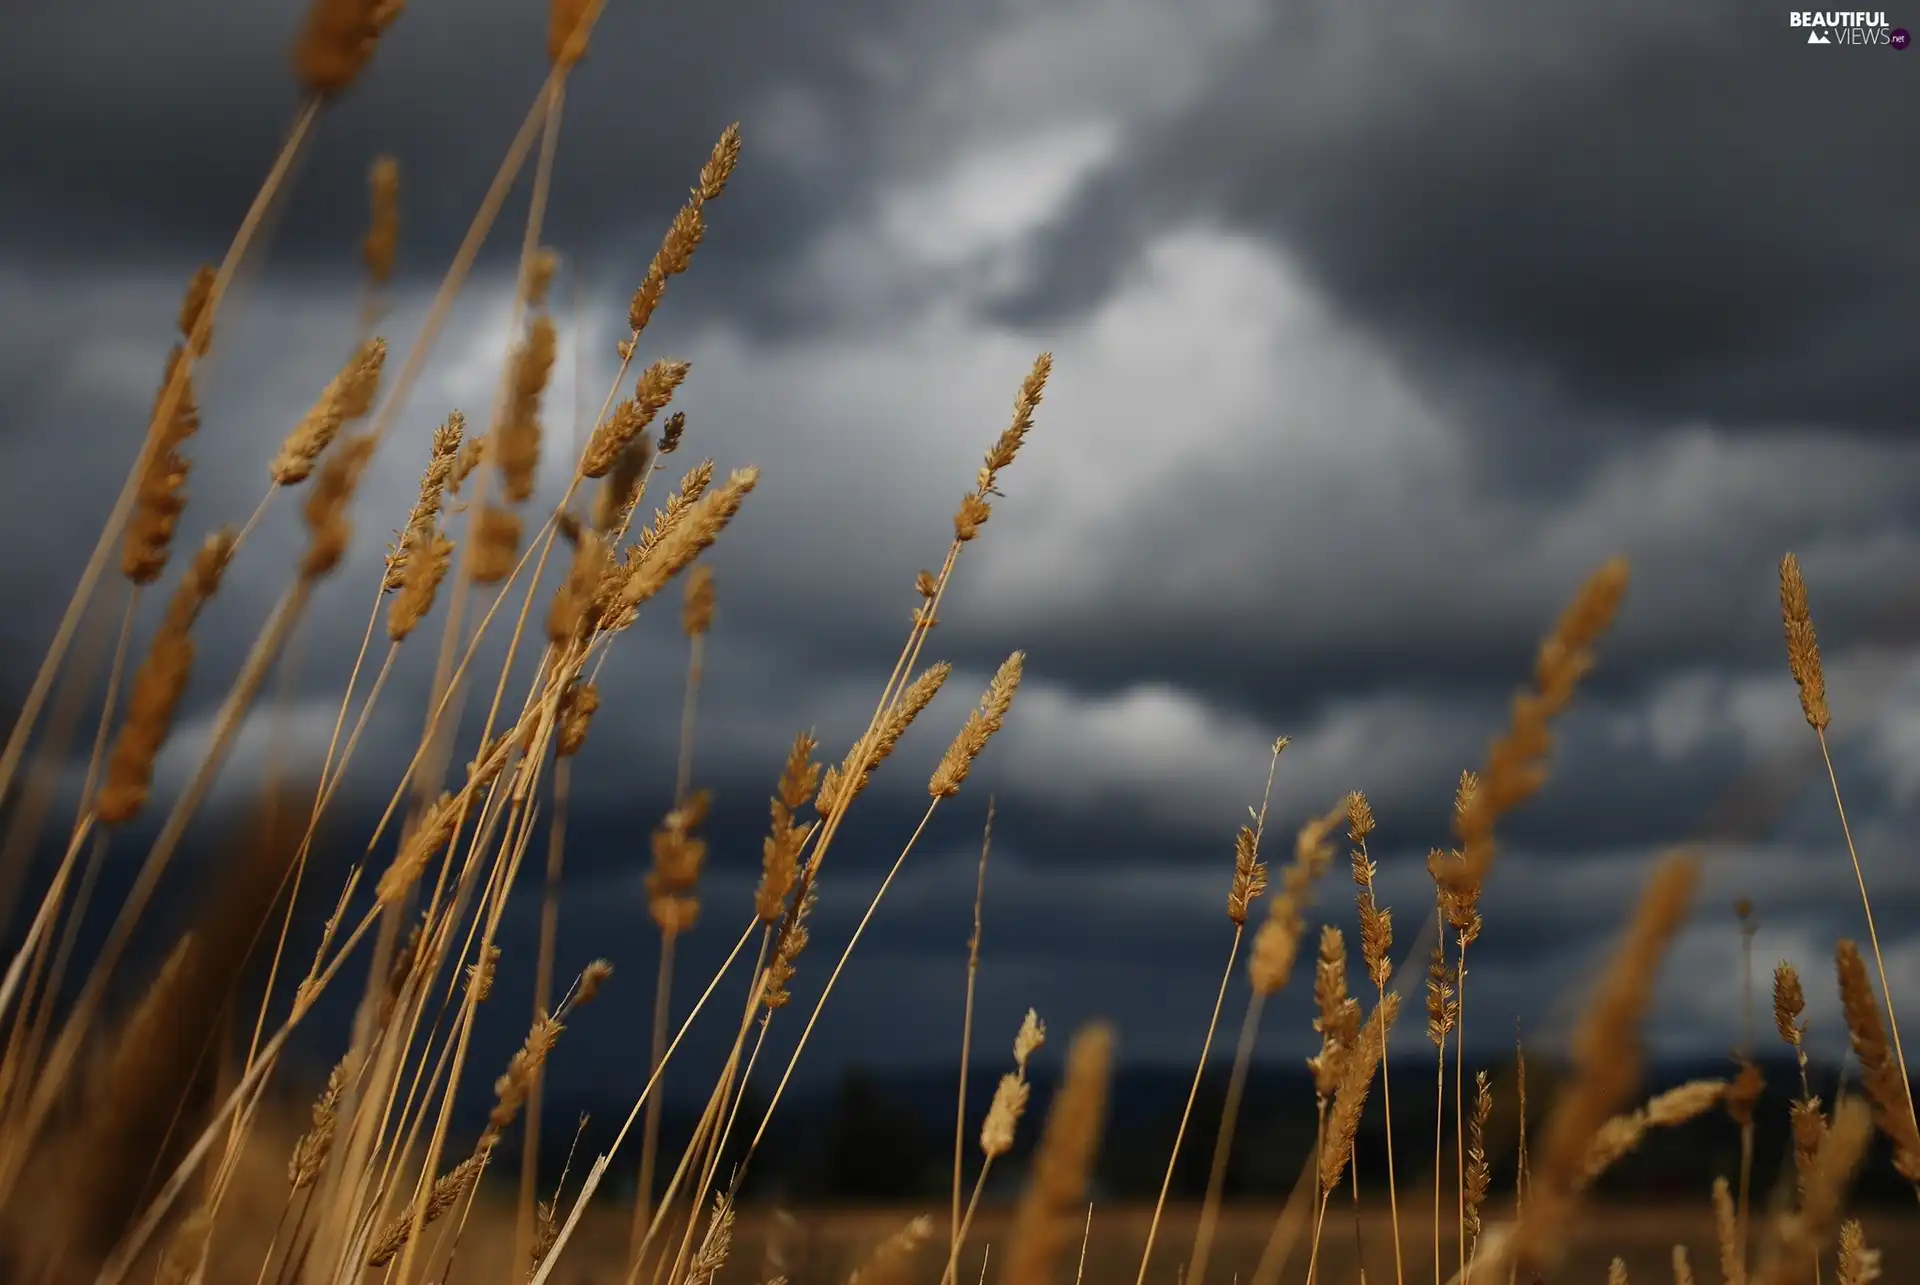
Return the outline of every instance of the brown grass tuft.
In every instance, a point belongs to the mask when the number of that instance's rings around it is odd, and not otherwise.
[[[155,760],[171,729],[188,682],[196,650],[191,631],[203,607],[217,590],[235,546],[235,534],[225,531],[209,536],[173,594],[150,649],[134,676],[127,714],[108,756],[105,779],[93,805],[101,823],[122,824],[136,816],[149,795]]]
[[[1889,1046],[1881,1019],[1881,1009],[1857,946],[1850,940],[1841,940],[1836,951],[1836,964],[1844,1014],[1854,1052],[1859,1061],[1861,1084],[1873,1108],[1874,1119],[1892,1144],[1894,1168],[1910,1182],[1920,1182],[1920,1130],[1916,1130],[1904,1082]]]
[[[274,484],[289,487],[310,477],[318,460],[346,423],[365,417],[373,407],[387,353],[386,341],[376,337],[365,341],[321,393],[318,399],[289,435],[268,468]]]
[[[1795,555],[1788,553],[1782,559],[1780,566],[1780,597],[1790,670],[1798,687],[1803,713],[1810,727],[1823,732],[1830,723],[1823,669],[1817,638],[1811,618],[1806,586]]]
[[[1018,1207],[1001,1276],[1006,1285],[1051,1285],[1055,1264],[1076,1233],[1104,1124],[1113,1042],[1110,1027],[1095,1022],[1077,1033],[1069,1050],[1065,1074],[1048,1116],[1025,1192]]]

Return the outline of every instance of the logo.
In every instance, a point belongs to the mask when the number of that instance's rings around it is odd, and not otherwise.
[[[1808,30],[1806,43],[1810,45],[1831,45],[1882,46],[1905,50],[1911,41],[1905,28],[1893,29],[1884,11],[1794,11],[1789,14],[1789,28]]]

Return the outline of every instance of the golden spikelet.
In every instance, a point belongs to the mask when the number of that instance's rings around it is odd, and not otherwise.
[[[1740,1070],[1733,1084],[1727,1088],[1724,1097],[1729,1115],[1736,1124],[1743,1128],[1750,1127],[1765,1088],[1765,1081],[1757,1065],[1743,1054],[1740,1059]]]
[[[724,483],[692,504],[638,561],[629,558],[627,572],[615,596],[616,609],[613,628],[625,628],[639,608],[657,594],[676,575],[688,567],[701,552],[712,545],[738,511],[746,495],[753,490],[758,480],[758,470],[752,467],[735,470]]]
[[[1628,583],[1628,566],[1618,557],[1604,564],[1588,579],[1541,646],[1536,659],[1533,686],[1514,697],[1508,730],[1492,744],[1474,787],[1455,818],[1461,860],[1447,871],[1447,890],[1459,896],[1477,896],[1494,861],[1494,824],[1537,792],[1545,781],[1551,722],[1568,707],[1578,685],[1594,664],[1593,647],[1613,622]]]
[[[1001,1078],[981,1130],[980,1143],[983,1154],[989,1157],[997,1157],[1005,1154],[1012,1149],[1018,1122],[1028,1104],[1030,1088],[1019,1074],[1007,1073]]]
[[[1036,359],[1015,398],[1011,421],[989,450],[977,475],[975,490],[963,498],[954,518],[955,540],[961,542],[972,541],[992,513],[988,496],[997,495],[996,485],[999,472],[1012,463],[1031,428],[1034,412],[1042,399],[1052,363],[1051,353],[1042,352]]]
[[[1482,1232],[1482,1210],[1490,1185],[1491,1172],[1486,1147],[1486,1132],[1493,1106],[1490,1078],[1484,1070],[1475,1074],[1475,1100],[1469,1126],[1467,1159],[1465,1169],[1465,1223],[1468,1234],[1477,1242]]]
[[[1861,1085],[1873,1107],[1874,1119],[1892,1144],[1894,1168],[1908,1181],[1920,1183],[1920,1131],[1916,1130],[1910,1099],[1898,1065],[1889,1046],[1881,1020],[1881,1009],[1857,945],[1850,940],[1841,940],[1836,950],[1836,963],[1843,1009],[1855,1055],[1859,1061]]]
[[[1237,831],[1235,841],[1235,867],[1227,905],[1228,919],[1238,927],[1244,926],[1254,900],[1261,896],[1267,886],[1267,869],[1259,854],[1257,833],[1253,827],[1243,825]]]
[[[693,833],[706,819],[710,802],[706,791],[695,791],[684,804],[670,811],[652,836],[653,866],[646,879],[650,910],[659,928],[670,937],[690,927],[699,905],[691,896],[698,883],[708,851],[707,843]]]
[[[1056,1261],[1079,1231],[1081,1215],[1104,1124],[1113,1042],[1110,1027],[1097,1023],[1083,1028],[1075,1037],[1069,1050],[1065,1074],[1050,1110],[1010,1235],[1008,1252],[1000,1278],[1004,1285],[1052,1285]]]
[[[1723,1177],[1716,1177],[1712,1188],[1712,1203],[1717,1244],[1723,1285],[1746,1285],[1746,1269],[1739,1238],[1738,1216],[1728,1181]]]
[[[312,1107],[311,1126],[297,1142],[289,1164],[289,1181],[292,1191],[304,1190],[315,1182],[329,1157],[338,1122],[339,1103],[352,1073],[353,1057],[351,1053],[334,1066],[322,1091]]]
[[[1316,1009],[1313,1028],[1322,1038],[1320,1051],[1306,1061],[1314,1076],[1317,1096],[1323,1101],[1331,1098],[1339,1086],[1348,1056],[1352,1051],[1360,1026],[1358,1004],[1349,996],[1347,981],[1347,959],[1344,936],[1337,927],[1325,924],[1322,928],[1315,973],[1314,994]]]
[[[423,1229],[445,1215],[467,1194],[485,1162],[485,1154],[476,1152],[437,1179],[430,1190],[418,1223]],[[371,1243],[366,1262],[369,1267],[384,1267],[395,1258],[412,1237],[417,1210],[410,1202],[407,1208],[393,1216]]]
[[[1322,1197],[1328,1195],[1338,1184],[1352,1158],[1355,1138],[1373,1077],[1383,1056],[1387,1036],[1399,1010],[1399,995],[1390,992],[1375,1007],[1359,1036],[1352,1056],[1347,1058],[1328,1120],[1326,1145],[1322,1148],[1319,1161],[1319,1180]]]
[[[1804,1279],[1817,1256],[1835,1233],[1846,1195],[1872,1141],[1873,1123],[1868,1108],[1856,1099],[1843,1102],[1836,1110],[1833,1125],[1819,1151],[1798,1210],[1783,1209],[1775,1214],[1760,1268],[1754,1275],[1754,1285],[1790,1285]]]
[[[676,412],[669,416],[662,429],[659,450],[662,455],[671,454],[678,450],[685,430],[686,418],[684,412]]]
[[[1675,1285],[1695,1285],[1695,1280],[1691,1267],[1687,1250],[1684,1245],[1677,1244],[1672,1247],[1671,1259]]]
[[[782,925],[775,947],[773,960],[768,968],[768,978],[763,995],[763,1001],[769,1012],[784,1006],[791,1000],[789,985],[795,974],[798,959],[810,941],[807,921],[817,901],[817,889],[810,879],[803,878],[797,899]]]
[[[597,684],[583,680],[574,680],[563,692],[559,709],[556,742],[556,754],[561,757],[568,757],[578,754],[586,738],[594,715],[599,707],[600,699]]]
[[[1642,1108],[1612,1117],[1599,1127],[1588,1146],[1583,1182],[1590,1183],[1639,1146],[1648,1130],[1655,1128],[1674,1128],[1701,1116],[1725,1099],[1730,1087],[1725,1080],[1703,1079],[1687,1082],[1652,1098]]]
[[[333,96],[348,87],[360,74],[384,32],[402,10],[405,0],[313,0],[300,38],[294,50],[294,70],[305,92],[321,96]]]
[[[310,537],[309,544],[302,557],[299,573],[306,581],[318,580],[336,568],[351,542],[352,527],[347,515],[348,507],[377,444],[372,435],[361,435],[346,441],[328,458],[307,497],[304,514]]]
[[[235,534],[224,530],[207,539],[173,593],[148,653],[134,675],[126,715],[107,759],[105,778],[93,804],[97,818],[106,825],[122,824],[135,816],[149,796],[156,757],[170,732],[190,677],[195,651],[191,630],[205,604],[217,590],[235,545]]]
[[[1458,971],[1456,966],[1447,960],[1442,946],[1436,941],[1431,955],[1426,989],[1427,1005],[1427,1037],[1437,1046],[1443,1046],[1446,1038],[1453,1030],[1459,1015],[1459,1001],[1457,993]]]
[[[932,1220],[923,1214],[912,1219],[903,1227],[876,1246],[865,1262],[848,1277],[847,1285],[910,1285],[914,1278],[912,1269],[914,1257],[934,1232]]]
[[[709,1285],[725,1262],[730,1252],[735,1213],[730,1197],[725,1192],[715,1196],[715,1206],[710,1216],[706,1232],[688,1267],[683,1285]]]
[[[440,585],[450,567],[455,546],[452,540],[435,531],[409,553],[399,592],[389,609],[387,631],[391,642],[402,642],[431,611]]]
[[[633,399],[620,402],[594,430],[583,457],[582,472],[586,478],[601,478],[612,470],[620,456],[646,429],[671,400],[690,370],[689,362],[662,360],[648,367],[639,378]]]
[[[644,528],[638,542],[628,553],[628,565],[634,568],[651,555],[655,548],[675,531],[695,505],[703,498],[711,484],[714,466],[712,460],[704,460],[687,472],[663,509],[656,511],[654,521]]]
[[[558,648],[589,637],[599,622],[599,589],[609,561],[605,541],[597,531],[570,522],[561,528],[571,536],[574,547],[567,577],[559,587],[551,604],[547,622],[547,639]]]
[[[1881,1252],[1868,1247],[1861,1223],[1856,1218],[1843,1222],[1839,1235],[1837,1250],[1837,1285],[1868,1285],[1882,1276]]]
[[[513,572],[522,528],[520,517],[511,510],[493,505],[485,505],[474,516],[472,540],[471,578],[477,584],[492,584],[502,582]]]
[[[1616,1256],[1610,1263],[1608,1278],[1608,1285],[1629,1285],[1628,1272],[1624,1260]]]
[[[635,439],[618,457],[603,481],[595,501],[594,524],[597,529],[610,535],[626,529],[654,462],[654,451],[648,438],[643,436]]]
[[[181,387],[166,423],[155,422],[150,431],[156,439],[137,487],[135,506],[129,518],[122,545],[122,572],[135,585],[147,585],[160,578],[169,558],[173,536],[186,503],[184,487],[191,465],[178,449],[197,432],[200,424],[190,370],[181,369],[186,359],[184,347],[173,348],[156,398],[155,415],[165,406],[167,389],[178,379]]]
[[[431,861],[451,840],[462,809],[461,798],[444,792],[437,801],[426,810],[410,833],[401,841],[394,859],[377,883],[376,896],[380,905],[389,907],[399,904],[418,881]]]
[[[507,1068],[495,1081],[495,1104],[480,1143],[481,1149],[490,1148],[512,1124],[525,1104],[564,1027],[554,1016],[542,1012],[534,1021],[523,1043],[510,1060]]]
[[[1003,724],[1022,677],[1025,655],[1017,650],[1009,656],[995,673],[979,705],[970,712],[962,728],[950,745],[929,781],[929,795],[934,798],[953,798],[969,774],[974,761]]]
[[[703,206],[720,195],[739,157],[741,142],[738,122],[728,126],[716,143],[700,173],[699,183],[673,220],[630,304],[629,324],[635,336],[646,328],[664,293],[668,279],[685,271],[705,234]]]
[[[1810,727],[1823,732],[1830,722],[1821,656],[1810,612],[1806,588],[1796,556],[1789,552],[1782,558],[1780,566],[1780,598],[1790,671],[1797,685],[1804,716]]]
[[[820,766],[811,759],[817,745],[811,734],[803,731],[796,737],[785,764],[776,795],[771,799],[771,831],[763,841],[762,875],[755,896],[756,915],[762,924],[772,926],[782,918],[785,902],[798,874],[798,859],[810,828],[794,824],[797,811],[812,797],[819,781]]]
[[[1796,1167],[1797,1189],[1804,1196],[1807,1182],[1811,1179],[1819,1150],[1825,1139],[1827,1131],[1827,1120],[1819,1097],[1815,1095],[1796,1099],[1790,1106],[1790,1121]]]
[[[1800,1019],[1805,1007],[1805,995],[1797,970],[1788,962],[1783,960],[1775,966],[1773,997],[1774,1022],[1782,1040],[1797,1050],[1802,1047],[1806,1026]]]
[[[365,417],[373,407],[387,353],[386,341],[376,337],[363,342],[288,436],[268,468],[274,484],[288,487],[308,479],[318,460],[346,423]]]
[[[715,593],[711,569],[699,564],[689,573],[684,593],[682,613],[682,629],[688,638],[696,638],[705,635],[711,627],[715,606]]]
[[[1311,819],[1297,832],[1293,860],[1282,872],[1280,892],[1269,899],[1268,916],[1255,936],[1248,963],[1251,985],[1257,994],[1268,997],[1284,988],[1291,977],[1304,927],[1304,911],[1311,901],[1313,884],[1323,875],[1333,856],[1329,838],[1337,829],[1344,814],[1344,805],[1322,816]]]
[[[436,531],[446,492],[462,448],[466,424],[465,416],[455,409],[433,435],[428,463],[421,476],[417,496],[406,523],[390,552],[383,581],[383,593],[401,589],[407,576],[409,557],[417,546],[430,545],[432,533]]]
[[[396,260],[399,231],[400,168],[397,159],[390,155],[382,155],[373,162],[369,171],[370,218],[368,231],[362,245],[362,256],[372,282],[377,286],[386,284],[391,278]]]
[[[904,688],[871,735],[862,737],[848,753],[840,766],[826,771],[814,800],[815,810],[825,819],[837,810],[843,813],[867,786],[873,774],[892,752],[907,729],[932,700],[952,672],[947,662],[936,662]]]
[[[484,1002],[490,997],[496,976],[501,950],[497,945],[488,944],[484,949],[480,960],[468,966],[466,971],[467,989],[476,1004]]]
[[[1393,935],[1391,911],[1378,906],[1374,889],[1377,867],[1368,854],[1366,840],[1377,826],[1366,795],[1356,791],[1349,795],[1347,803],[1348,837],[1353,846],[1351,853],[1352,877],[1357,890],[1356,897],[1363,965],[1370,981],[1378,988],[1385,988],[1392,976],[1391,952]]]
[[[196,334],[212,302],[217,276],[216,269],[210,264],[202,264],[191,279],[184,295],[177,319],[177,327],[182,338],[192,343],[195,356],[205,356],[210,349],[212,333],[211,325],[196,338]]]
[[[1559,1251],[1562,1233],[1584,1185],[1589,1148],[1596,1133],[1635,1091],[1641,1072],[1640,1022],[1650,1003],[1655,978],[1667,947],[1684,922],[1698,876],[1698,860],[1689,854],[1664,859],[1647,883],[1622,943],[1618,947],[1574,1036],[1572,1077],[1547,1123],[1534,1163],[1526,1210],[1507,1246],[1522,1270],[1546,1271]]]
[[[524,340],[515,350],[510,360],[509,391],[496,442],[495,461],[501,474],[504,496],[513,503],[523,502],[532,495],[537,478],[542,432],[540,417],[541,401],[552,371],[557,344],[557,333],[551,318],[543,314],[533,317]]]

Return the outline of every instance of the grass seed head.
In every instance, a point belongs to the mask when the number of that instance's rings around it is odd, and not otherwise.
[[[1810,611],[1806,587],[1796,556],[1789,552],[1782,559],[1780,566],[1780,598],[1790,671],[1798,687],[1803,713],[1810,727],[1822,732],[1830,723],[1821,655]]]

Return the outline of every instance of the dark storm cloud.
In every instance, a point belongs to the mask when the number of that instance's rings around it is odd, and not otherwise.
[[[1573,7],[1464,0],[1405,14],[1376,5],[1272,5],[1259,32],[1237,43],[1204,96],[1082,196],[1080,209],[1057,225],[1019,313],[1054,316],[1100,297],[1154,228],[1208,210],[1291,244],[1345,311],[1417,352],[1432,382],[1464,392],[1478,375],[1544,381],[1564,399],[1561,417],[1711,416],[1773,424],[1801,419],[1879,428],[1902,427],[1911,416],[1898,358],[1916,323],[1916,259],[1902,249],[1920,185],[1896,157],[1920,93],[1904,57],[1883,49],[1809,48],[1781,10],[1742,5]],[[1544,437],[1565,431],[1515,415],[1514,426]]]
[[[671,290],[645,354],[690,357],[688,445],[665,478],[702,456],[763,466],[762,484],[711,555],[720,588],[693,763],[717,801],[705,916],[681,975],[705,976],[741,929],[774,780],[794,732],[812,727],[835,762],[865,722],[906,628],[914,570],[940,562],[954,508],[1036,350],[1057,354],[1046,403],[981,540],[967,549],[928,651],[958,669],[836,841],[804,988],[816,987],[926,806],[925,777],[999,659],[1026,648],[1027,686],[961,799],[942,808],[853,958],[810,1060],[949,1058],[985,797],[999,800],[980,1020],[996,1045],[1030,1002],[1064,1031],[1083,1015],[1117,1015],[1133,1058],[1174,1062],[1196,1050],[1228,935],[1221,908],[1234,829],[1258,800],[1274,735],[1294,737],[1275,780],[1269,855],[1284,861],[1299,822],[1359,786],[1375,799],[1382,886],[1412,944],[1458,771],[1479,762],[1555,613],[1602,557],[1628,553],[1636,579],[1538,799],[1507,827],[1474,978],[1485,1011],[1537,1021],[1590,974],[1659,847],[1688,836],[1743,769],[1810,746],[1781,657],[1774,564],[1785,547],[1804,554],[1834,687],[1836,757],[1867,851],[1891,853],[1915,800],[1908,646],[1920,499],[1914,444],[1833,431],[1888,422],[1914,291],[1878,240],[1910,204],[1905,170],[1871,160],[1906,97],[1886,51],[1806,50],[1771,16],[1622,7],[1599,17],[1482,2],[1424,8],[1061,2],[996,6],[612,6],[568,100],[550,234],[584,269],[581,334],[567,277],[542,503],[559,498],[566,430],[599,405],[630,285],[720,127],[742,118],[748,150],[692,271]],[[34,125],[1,143],[0,250],[3,531],[37,556],[8,564],[2,690],[23,691],[152,397],[181,280],[232,229],[292,107],[283,54],[297,9],[83,2],[0,19],[0,109]],[[354,342],[363,167],[387,148],[407,165],[407,270],[384,328],[399,350],[543,72],[541,6],[415,4],[324,127],[262,271],[244,281],[210,370],[184,544],[259,502],[267,457]],[[649,994],[652,942],[640,880],[671,789],[686,650],[667,601],[616,648],[568,810],[565,969],[610,953],[630,997]],[[235,806],[275,744],[309,767],[326,748],[386,536],[407,509],[430,425],[452,405],[481,416],[508,336],[499,260],[482,267],[359,499],[357,554],[309,613],[285,736],[258,719],[232,757],[216,806]],[[1793,774],[1794,806],[1732,837],[1682,954],[1703,978],[1658,1017],[1660,1036],[1697,1048],[1729,1037],[1727,901],[1752,893],[1777,949],[1815,965],[1857,909],[1835,871],[1830,805]],[[205,624],[197,678],[161,783],[177,789],[301,543],[297,496],[279,498]],[[438,616],[401,657],[335,808],[342,866],[377,819],[422,722]],[[1271,1054],[1305,1052],[1305,990],[1274,1013]],[[506,922],[510,954],[525,959],[537,931],[530,896]],[[1918,891],[1893,876],[1875,886],[1907,922]],[[1317,914],[1343,920],[1349,887],[1330,876]],[[626,1021],[591,1039],[633,1051],[645,1034]]]

